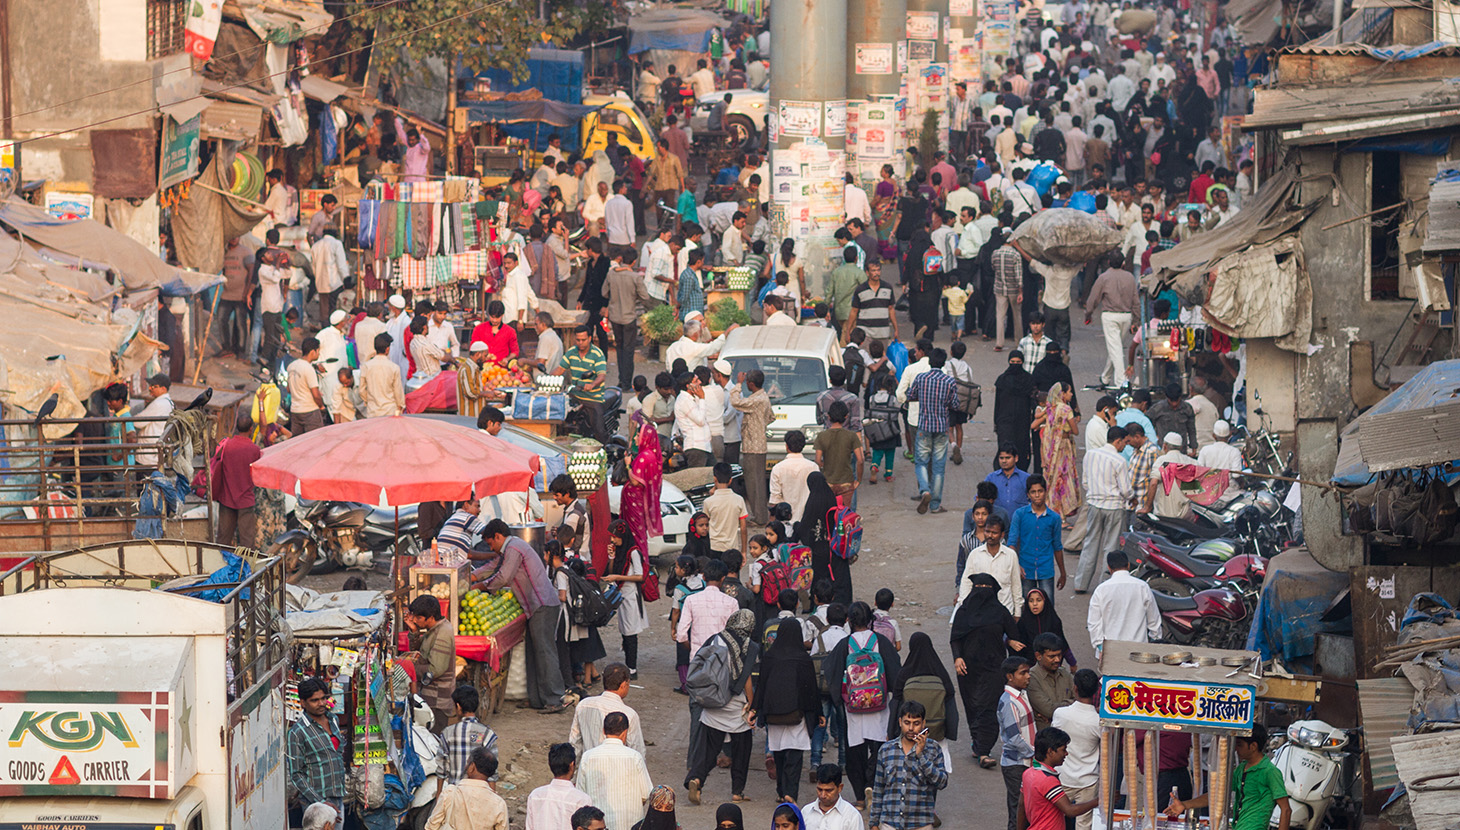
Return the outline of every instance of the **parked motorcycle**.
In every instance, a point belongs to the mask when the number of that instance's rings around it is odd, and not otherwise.
[[[290,529],[276,538],[267,552],[268,556],[283,555],[287,578],[290,583],[299,583],[306,575],[327,573],[340,568],[365,570],[389,568],[394,555],[416,555],[420,550],[417,534],[417,505],[400,508],[398,525],[396,509],[351,502],[301,500],[290,513]]]
[[[1203,589],[1225,587],[1241,590],[1260,587],[1265,577],[1266,560],[1263,556],[1244,552],[1239,542],[1229,539],[1212,539],[1190,546],[1176,545],[1159,536],[1131,531],[1120,536],[1120,542],[1130,564],[1133,575],[1149,584],[1154,591],[1179,596],[1190,596]]]
[[[623,413],[622,390],[615,386],[607,386],[603,388],[602,415],[605,435],[613,436],[617,435]],[[574,435],[594,436],[588,417],[582,406],[575,403],[566,414],[564,422],[564,431]]]
[[[1295,830],[1317,830],[1321,827],[1352,827],[1356,816],[1355,805],[1350,793],[1356,780],[1358,754],[1354,749],[1356,733],[1333,726],[1321,720],[1302,720],[1289,725],[1286,736],[1272,755],[1272,761],[1281,774],[1287,791],[1291,811],[1289,826]],[[1275,807],[1269,827],[1279,827],[1279,811]]]
[[[1262,524],[1270,528],[1275,544],[1281,544],[1292,539],[1292,514],[1283,504],[1279,493],[1266,487],[1241,491],[1231,498],[1208,507],[1191,502],[1192,517],[1188,519],[1162,517],[1149,513],[1132,516],[1132,526],[1137,530],[1158,534],[1175,543],[1186,544],[1233,535],[1245,511],[1250,508],[1256,510]]]
[[[1162,621],[1163,641],[1174,644],[1226,649],[1240,648],[1246,641],[1249,626],[1250,608],[1255,606],[1255,591],[1247,597],[1227,588],[1210,588],[1185,597],[1153,591]]]

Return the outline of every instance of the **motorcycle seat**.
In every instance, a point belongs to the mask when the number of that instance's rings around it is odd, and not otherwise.
[[[1194,610],[1197,606],[1196,600],[1192,597],[1181,597],[1154,591],[1153,592],[1158,609],[1163,612]]]
[[[1160,517],[1153,514],[1144,517],[1149,524],[1166,532],[1201,539],[1217,538],[1227,534],[1228,529],[1197,523],[1183,518]]]

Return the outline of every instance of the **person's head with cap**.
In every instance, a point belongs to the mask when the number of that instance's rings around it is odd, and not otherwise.
[[[345,323],[349,320],[350,316],[347,311],[340,309],[336,309],[330,316],[329,321],[331,326],[338,328],[342,328]]]
[[[1215,438],[1222,442],[1226,442],[1231,434],[1231,428],[1229,423],[1225,420],[1218,419],[1213,425],[1212,433]]]
[[[482,365],[486,362],[490,355],[488,346],[483,341],[477,340],[471,343],[469,347],[469,356],[478,366]]]
[[[398,314],[406,310],[407,304],[403,296],[399,294],[392,294],[387,301],[389,306]]]
[[[732,377],[733,367],[729,361],[723,358],[718,358],[711,366],[713,378],[717,384],[724,385]]]
[[[1174,431],[1166,433],[1163,439],[1163,445],[1169,448],[1179,450],[1183,448],[1184,442],[1181,435]]]
[[[172,382],[169,376],[164,373],[155,374],[148,378],[147,382],[149,396],[154,399],[162,396],[168,394]]]

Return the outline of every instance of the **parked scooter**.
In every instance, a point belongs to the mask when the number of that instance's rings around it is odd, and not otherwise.
[[[1355,805],[1350,794],[1356,778],[1358,754],[1351,746],[1356,743],[1354,733],[1319,720],[1295,721],[1287,730],[1286,737],[1272,754],[1272,761],[1281,774],[1287,791],[1291,812],[1288,826],[1294,830],[1317,830],[1321,827],[1354,827]],[[1279,811],[1275,808],[1269,827],[1279,827]]]
[[[297,583],[309,574],[327,573],[340,568],[367,570],[373,568],[388,568],[394,555],[416,555],[420,549],[417,533],[417,506],[400,507],[398,526],[396,509],[351,502],[301,500],[289,511],[291,528],[275,539],[266,555],[283,555],[288,582]]]
[[[1255,591],[1247,597],[1227,588],[1210,588],[1186,597],[1154,592],[1156,603],[1162,619],[1163,641],[1181,645],[1228,649],[1239,648],[1246,640],[1249,624],[1249,608],[1255,607]]]

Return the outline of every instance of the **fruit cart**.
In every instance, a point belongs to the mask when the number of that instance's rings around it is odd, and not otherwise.
[[[706,269],[714,278],[713,284],[706,288],[706,305],[712,305],[721,299],[728,298],[733,299],[742,310],[748,310],[748,295],[755,287],[756,276],[752,268],[740,267],[725,267],[721,266]]]
[[[1178,732],[1215,736],[1213,762],[1208,768],[1210,799],[1209,818],[1202,823],[1203,829],[1226,830],[1231,818],[1227,808],[1234,736],[1250,734],[1255,718],[1261,659],[1255,652],[1158,644],[1109,641],[1103,644],[1101,659],[1102,685],[1098,708],[1101,725],[1100,800],[1103,805],[1114,804],[1116,757],[1123,758],[1125,782],[1138,780],[1137,742],[1144,734],[1144,787],[1138,793],[1129,785],[1128,811],[1105,811],[1094,826],[1111,830],[1117,826],[1180,830],[1183,822],[1165,819],[1160,812],[1168,805],[1168,794],[1157,792],[1160,734]],[[1192,765],[1194,792],[1201,789],[1202,754],[1199,740],[1194,740]]]
[[[456,623],[455,652],[466,664],[463,681],[475,686],[482,694],[484,716],[494,713],[500,708],[510,661],[510,653],[525,637],[527,618],[524,610],[511,590],[505,588],[495,592],[471,589],[457,597],[453,603],[459,610],[459,619]],[[400,634],[399,646],[403,651],[408,648],[406,634]],[[421,570],[436,571],[453,569],[413,569],[412,575]],[[468,584],[464,578],[459,585]]]

